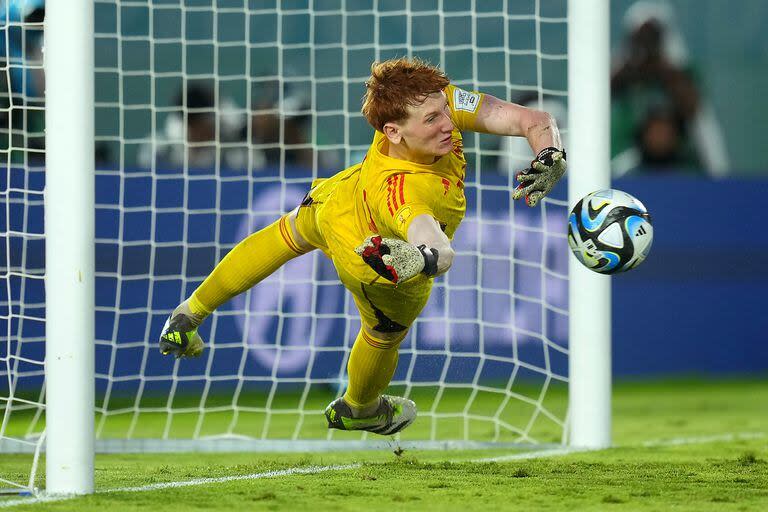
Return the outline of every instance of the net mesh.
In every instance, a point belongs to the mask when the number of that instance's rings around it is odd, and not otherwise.
[[[340,285],[331,264],[318,253],[298,258],[250,291],[222,306],[200,329],[208,347],[200,359],[176,361],[159,356],[156,341],[165,319],[239,240],[297,206],[315,177],[324,177],[362,159],[373,133],[358,110],[372,61],[414,55],[441,66],[457,86],[544,109],[566,124],[566,1],[374,0],[275,1],[237,0],[96,0],[96,313],[97,435],[99,440],[189,440],[193,442],[368,439],[366,435],[327,431],[322,408],[344,390],[346,361],[359,324],[353,302]],[[414,398],[421,418],[401,436],[406,441],[560,442],[565,421],[567,350],[567,270],[565,189],[559,188],[536,209],[512,203],[513,173],[533,158],[525,142],[465,133],[467,215],[455,238],[456,259],[450,273],[437,280],[430,302],[401,347],[399,365],[389,392]],[[0,152],[5,163],[2,186],[3,297],[0,405],[4,404],[1,440],[34,440],[44,428],[41,407],[43,345],[42,170],[38,165],[43,132],[29,118],[39,110],[40,98],[13,91],[12,68],[39,69],[42,61],[27,51],[17,63],[6,48],[3,79]]]
[[[43,207],[44,171],[42,167],[44,146],[43,74],[42,69],[42,18],[36,2],[0,2],[0,164],[2,171],[0,175],[0,451],[23,451],[26,469],[35,468],[43,428],[44,374],[44,342],[45,328]],[[33,471],[0,475],[0,487],[20,488],[30,486]]]

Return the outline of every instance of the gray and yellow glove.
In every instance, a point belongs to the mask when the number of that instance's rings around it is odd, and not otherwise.
[[[197,330],[203,319],[193,313],[188,305],[188,301],[185,301],[177,307],[166,321],[163,328],[160,338],[159,343],[160,352],[164,355],[173,354],[176,358],[187,357],[197,357],[202,354],[204,345],[202,338],[198,335]]]
[[[437,272],[438,251],[432,248],[428,248],[424,245],[416,246],[406,241],[392,238],[383,238],[377,235],[366,238],[364,242],[354,250],[379,275],[396,284],[407,281],[420,273],[433,277]]]
[[[531,167],[517,174],[516,179],[519,183],[513,193],[513,199],[517,200],[524,197],[528,206],[532,207],[536,205],[538,201],[549,193],[566,171],[566,154],[564,150],[560,150],[553,147],[549,147],[540,151],[535,160],[531,162]]]

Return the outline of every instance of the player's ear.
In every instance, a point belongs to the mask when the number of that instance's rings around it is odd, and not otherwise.
[[[400,128],[397,124],[393,122],[389,122],[384,125],[382,129],[384,134],[392,144],[399,144],[402,138],[402,134]]]

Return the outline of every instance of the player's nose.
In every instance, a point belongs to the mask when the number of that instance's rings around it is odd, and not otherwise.
[[[452,132],[454,128],[454,125],[449,115],[447,113],[442,115],[444,115],[443,121],[444,121],[442,129],[445,132]]]

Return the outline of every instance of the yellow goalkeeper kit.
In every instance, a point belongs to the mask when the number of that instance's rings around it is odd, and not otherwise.
[[[461,131],[474,129],[475,118],[484,97],[481,93],[468,92],[451,85],[444,89],[455,128],[452,134],[453,151],[428,166],[387,156],[388,139],[378,130],[363,161],[329,178],[315,180],[297,214],[296,229],[307,242],[320,249],[332,260],[342,282],[352,294],[365,325],[380,332],[404,331],[415,319],[428,300],[432,284],[432,278],[421,275],[396,286],[377,275],[353,250],[366,238],[373,234],[406,240],[409,224],[417,215],[426,214],[437,220],[448,238],[452,239],[465,213],[464,179],[466,166]]]

